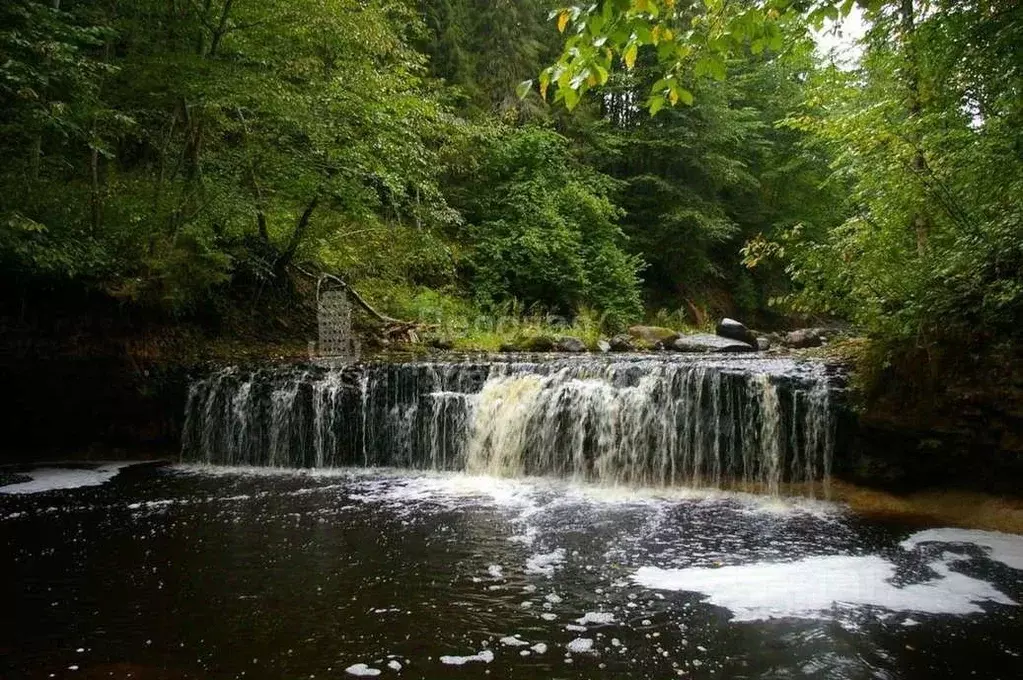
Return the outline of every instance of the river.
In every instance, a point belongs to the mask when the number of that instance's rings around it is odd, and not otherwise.
[[[117,465],[27,470],[21,482],[0,488],[0,536],[4,544],[0,676],[7,678],[337,678],[367,676],[421,678],[1017,678],[1022,676],[1023,539],[1018,536],[867,520],[830,501],[767,497],[718,491],[614,486],[554,479],[477,476],[464,473],[367,469],[299,470],[192,465]]]

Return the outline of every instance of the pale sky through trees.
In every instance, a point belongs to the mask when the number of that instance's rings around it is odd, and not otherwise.
[[[864,37],[868,27],[860,8],[854,6],[850,14],[843,19],[836,22],[828,21],[822,30],[813,32],[818,51],[825,57],[831,56],[836,65],[844,69],[850,69],[856,66],[862,54],[862,48],[857,42]]]

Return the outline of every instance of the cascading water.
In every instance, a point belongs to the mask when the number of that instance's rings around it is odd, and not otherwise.
[[[183,442],[183,459],[215,464],[296,467],[380,466],[472,472],[509,476],[550,475],[615,484],[655,486],[743,487],[777,495],[785,484],[801,485],[803,491],[826,490],[835,443],[834,384],[823,365],[782,359],[620,355],[595,357],[504,359],[489,361],[378,363],[340,366],[318,365],[245,371],[233,367],[192,384],[189,393]]]

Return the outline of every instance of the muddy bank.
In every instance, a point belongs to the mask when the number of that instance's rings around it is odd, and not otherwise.
[[[6,408],[0,410],[0,426],[6,438],[0,450],[0,462],[18,462],[72,456],[77,458],[102,457],[175,453],[178,449],[187,387],[192,377],[207,372],[212,365],[250,361],[276,361],[303,356],[311,329],[299,323],[308,315],[296,313],[292,319],[274,317],[264,320],[239,316],[221,324],[206,323],[201,319],[187,321],[145,314],[101,296],[79,294],[70,300],[63,291],[25,299],[0,301],[0,388],[8,396]]]

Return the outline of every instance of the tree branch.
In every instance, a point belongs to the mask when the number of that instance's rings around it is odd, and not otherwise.
[[[264,242],[269,242],[269,238],[266,217],[264,208],[265,204],[262,191],[256,175],[255,164],[251,154],[247,154],[250,178],[256,201],[256,211],[258,230],[259,235]],[[237,114],[242,125],[246,147],[248,147],[249,133],[247,123],[240,107],[237,107]]]
[[[382,314],[373,307],[354,290],[349,284],[339,277],[328,273],[322,273],[316,275],[295,264],[290,265],[297,271],[306,276],[317,281],[317,299],[319,299],[322,287],[325,282],[330,281],[341,287],[354,302],[358,306],[374,318],[387,325],[384,334],[393,336],[399,335],[418,343],[416,331],[437,328],[436,324],[426,324],[418,322],[401,320]]]
[[[294,257],[309,227],[312,215],[320,200],[318,195],[315,195],[305,209],[298,222],[289,240],[288,245],[277,260],[276,264],[276,268],[280,269],[289,264]]]

